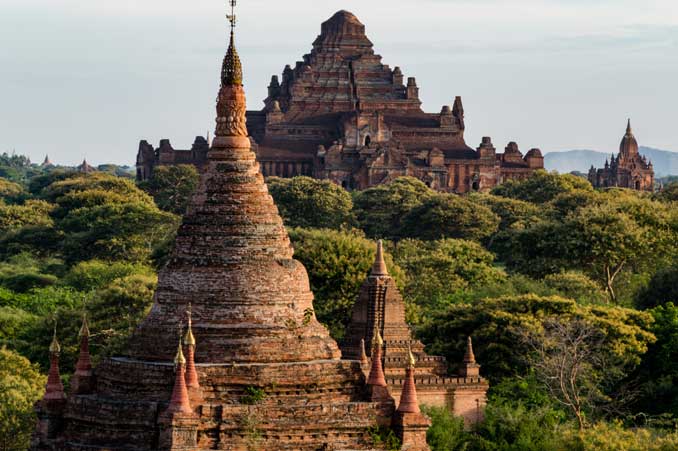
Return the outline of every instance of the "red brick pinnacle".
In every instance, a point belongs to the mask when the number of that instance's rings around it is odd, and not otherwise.
[[[368,363],[368,358],[366,354],[365,345],[365,340],[361,338],[360,345],[360,360],[362,364],[364,364]]]
[[[469,336],[467,339],[467,346],[463,361],[464,363],[469,364],[475,364],[476,362],[472,344],[472,338]]]
[[[167,412],[172,413],[192,413],[185,379],[186,367],[186,361],[181,348],[181,340],[180,342],[175,360],[176,370],[176,375],[171,400]]]
[[[410,362],[406,370],[406,375],[401,396],[399,405],[397,411],[403,413],[419,413],[420,411],[417,398],[416,387],[414,380],[415,368],[413,363],[414,359],[410,350],[409,354]]]
[[[383,244],[380,239],[377,244],[377,249],[374,263],[371,272],[371,276],[388,276],[388,273],[383,254]]]
[[[88,326],[86,317],[83,317],[83,323],[79,332],[80,342],[80,349],[78,361],[77,360],[75,375],[80,376],[87,377],[91,376],[92,365],[91,364],[91,357],[89,351],[89,338],[90,332]]]
[[[196,341],[192,332],[192,318],[190,309],[190,305],[187,313],[188,317],[188,328],[183,340],[187,348],[186,378],[185,378],[187,387],[195,389],[200,387],[198,375],[195,366],[195,353]]]
[[[383,341],[378,331],[375,335],[376,340],[373,340],[374,343],[372,355],[372,363],[367,383],[371,385],[383,387],[387,386],[384,374],[381,360],[382,356],[382,349]]]
[[[42,399],[46,401],[62,400],[66,398],[63,385],[61,381],[59,367],[59,356],[61,348],[56,337],[56,327],[53,338],[53,339],[49,349],[50,351],[50,365],[46,387],[46,391]]]

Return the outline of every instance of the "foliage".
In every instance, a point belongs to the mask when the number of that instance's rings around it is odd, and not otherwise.
[[[240,400],[242,404],[250,405],[254,405],[258,404],[264,400],[266,396],[265,389],[249,385],[245,389],[245,393]]]
[[[194,165],[183,165],[163,166],[159,166],[155,168],[150,179],[141,183],[139,187],[153,197],[158,207],[163,210],[176,214],[184,214],[191,196],[197,187],[199,182],[199,174]]]
[[[319,180],[308,177],[296,177],[288,179],[273,177],[267,180],[267,185],[272,196],[286,225],[290,227],[321,228],[338,229],[351,223],[353,200],[347,191],[328,180]]]
[[[24,193],[23,187],[17,183],[8,180],[4,178],[0,177],[0,200],[3,200],[9,203],[14,203],[19,200],[20,200]]]
[[[38,368],[25,358],[10,350],[0,346],[0,450],[5,451],[27,449],[36,422],[33,405],[41,396],[44,389],[45,377],[39,373]]]
[[[318,319],[326,325],[335,339],[341,338],[345,327],[350,319],[352,308],[360,288],[374,261],[376,249],[375,243],[366,239],[357,231],[348,232],[325,229],[305,229],[298,228],[290,230],[290,237],[295,249],[295,256],[308,270],[311,288],[315,296],[314,306]],[[390,272],[398,280],[402,279],[401,271],[392,262],[390,256],[386,254],[385,259]]]
[[[540,170],[534,172],[531,176],[523,180],[509,180],[491,190],[493,195],[511,198],[540,204],[548,202],[556,198],[559,194],[575,190],[583,190],[592,191],[593,189],[590,183],[585,179],[569,174],[561,175],[557,173]]]
[[[0,234],[26,226],[30,225],[34,226],[39,225],[48,226],[52,225],[52,220],[49,215],[53,209],[52,205],[46,202],[39,200],[28,200],[22,205],[0,205]]]
[[[501,219],[487,207],[473,202],[469,199],[452,194],[438,194],[429,198],[406,213],[402,219],[402,227],[400,233],[401,237],[419,238],[425,240],[433,240],[445,238],[456,238],[474,240],[483,240],[496,232]]]
[[[448,408],[442,407],[422,407],[423,412],[430,418],[432,423],[427,432],[427,441],[432,451],[464,451],[468,449],[471,438],[464,430],[464,421],[460,418],[454,417]]]
[[[403,294],[408,301],[423,310],[419,316],[424,313],[439,310],[450,302],[450,295],[458,290],[475,288],[491,283],[496,283],[504,280],[506,276],[504,272],[493,266],[494,256],[477,243],[470,241],[451,239],[445,239],[437,241],[424,241],[405,239],[392,246],[392,252],[395,263],[405,271],[406,276]],[[418,318],[411,315],[410,320],[418,322]],[[410,312],[414,306],[410,305]]]
[[[110,284],[117,279],[124,278],[136,274],[141,275],[152,276],[154,273],[152,269],[139,263],[117,262],[108,262],[100,260],[89,260],[77,264],[70,269],[63,279],[63,283],[80,291],[88,291],[101,288]]]
[[[411,177],[400,177],[389,183],[380,185],[356,193],[354,197],[354,211],[358,224],[368,237],[375,238],[396,239],[401,236],[401,219],[414,208],[419,206],[424,202],[435,195],[433,191],[418,179]]]
[[[654,341],[654,335],[650,332],[651,316],[646,313],[620,307],[579,305],[575,301],[555,296],[542,297],[530,294],[518,296],[509,296],[493,299],[480,299],[467,303],[452,304],[445,311],[435,314],[430,322],[422,326],[421,335],[430,346],[432,353],[445,355],[450,362],[462,362],[465,338],[472,335],[477,358],[483,363],[484,374],[494,381],[513,375],[521,375],[527,373],[527,347],[518,345],[526,332],[542,333],[548,321],[556,319],[567,321],[583,320],[588,322],[605,337],[600,351],[624,367],[632,368],[640,362],[640,357],[647,349],[648,344]]]
[[[678,302],[678,266],[672,264],[672,266],[661,268],[654,274],[645,287],[644,287],[635,295],[635,305],[639,308],[643,309],[650,308],[663,304],[669,301],[673,301]]]
[[[578,432],[572,429],[564,431],[564,439],[568,450],[579,451],[670,451],[678,449],[678,433],[661,431],[647,428],[638,428],[634,429],[624,428],[620,420],[611,422],[601,422],[588,429]]]
[[[604,303],[607,299],[604,292],[597,283],[581,272],[577,271],[564,271],[559,273],[547,275],[544,279],[545,285],[555,290],[561,295],[585,304],[597,304]]]
[[[401,448],[401,442],[395,434],[392,428],[381,426],[371,426],[368,430],[373,445],[381,449],[388,451],[399,451]]]

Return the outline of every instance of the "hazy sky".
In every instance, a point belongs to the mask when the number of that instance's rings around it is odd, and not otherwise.
[[[466,112],[466,142],[474,148],[486,134],[502,149],[509,140],[516,140],[523,151],[536,146],[545,151],[585,148],[607,151],[616,150],[629,115],[640,144],[678,151],[678,0],[330,0],[239,0],[238,49],[243,60],[249,109],[260,109],[270,77],[308,53],[323,21],[340,9],[352,10],[367,27],[367,33],[387,65],[402,67],[405,76],[416,76],[426,111],[435,112],[461,94]],[[160,138],[170,138],[175,148],[188,147],[196,135],[212,130],[220,64],[226,47],[225,0],[0,0],[0,150],[21,152],[40,162],[47,152],[55,163],[74,164],[86,156],[90,163],[133,163],[140,138],[156,144]]]

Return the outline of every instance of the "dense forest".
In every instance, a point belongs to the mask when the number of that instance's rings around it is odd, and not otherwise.
[[[678,260],[678,182],[655,194],[618,189],[595,191],[584,178],[541,171],[525,181],[507,183],[490,192],[461,196],[434,192],[418,180],[406,177],[365,191],[349,192],[328,182],[303,177],[268,180],[269,189],[289,230],[296,256],[308,269],[317,315],[337,340],[342,338],[356,294],[373,261],[376,238],[385,240],[387,263],[406,300],[408,321],[431,353],[444,355],[452,365],[462,360],[466,336],[472,336],[481,372],[491,383],[485,421],[473,431],[464,431],[460,420],[439,409],[426,409],[434,421],[428,435],[432,450],[678,450],[678,304]],[[91,330],[90,347],[95,363],[104,356],[123,352],[127,337],[151,306],[157,272],[167,260],[180,216],[198,182],[198,173],[191,166],[159,167],[150,181],[138,184],[113,165],[87,175],[64,168],[40,168],[21,156],[1,155],[0,159],[0,451],[25,449],[34,425],[33,404],[42,395],[48,362],[48,348],[55,325],[62,345],[61,366],[66,385],[77,356],[78,332],[83,315],[87,315]]]

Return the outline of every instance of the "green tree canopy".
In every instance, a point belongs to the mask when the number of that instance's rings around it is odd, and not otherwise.
[[[35,427],[36,420],[33,408],[34,404],[42,395],[44,391],[45,378],[30,361],[14,352],[0,346],[0,450],[5,451],[22,450],[28,448],[31,435]]]
[[[8,180],[0,177],[0,199],[5,201],[9,203],[13,203],[17,200],[21,198],[24,193],[23,187],[17,183]]]
[[[351,196],[346,190],[327,180],[319,180],[308,177],[296,177],[288,179],[273,177],[266,180],[269,190],[287,227],[321,228],[338,229],[351,223],[351,212],[353,205]]]
[[[401,236],[426,240],[433,240],[445,238],[457,238],[475,240],[481,240],[489,237],[497,231],[501,219],[488,208],[463,197],[452,194],[438,194],[430,197],[404,215],[402,222]]]
[[[191,196],[197,187],[199,182],[199,174],[194,165],[181,165],[159,166],[155,168],[150,179],[139,184],[139,187],[151,195],[160,209],[180,215],[184,213],[186,209]]]
[[[411,177],[400,177],[389,183],[380,185],[355,193],[354,198],[354,211],[358,224],[368,237],[373,238],[396,239],[401,236],[401,220],[412,209],[419,206],[428,199],[434,196],[435,192],[418,179]]]
[[[554,199],[559,194],[575,190],[582,190],[593,191],[591,184],[586,179],[569,174],[561,175],[557,173],[540,170],[534,172],[531,176],[523,180],[508,180],[492,190],[492,194],[505,197],[522,200],[539,204],[548,202]]]
[[[376,251],[376,243],[365,238],[360,232],[354,231],[349,232],[326,229],[305,229],[298,228],[290,230],[290,235],[295,251],[295,256],[308,270],[311,288],[315,296],[314,306],[318,319],[327,326],[335,339],[342,338],[345,327],[350,320],[352,309],[360,288],[373,264]],[[396,280],[403,280],[402,272],[392,263],[390,255],[385,255],[387,267]]]

